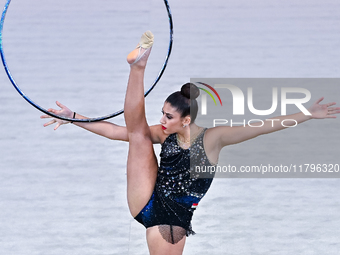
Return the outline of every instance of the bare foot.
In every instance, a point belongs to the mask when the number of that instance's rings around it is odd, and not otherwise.
[[[154,36],[153,35],[150,31],[146,31],[142,36],[139,43],[135,49],[128,54],[127,58],[127,62],[131,65],[137,65],[141,67],[145,67],[148,58],[152,48]]]

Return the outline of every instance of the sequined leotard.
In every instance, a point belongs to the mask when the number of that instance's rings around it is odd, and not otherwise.
[[[177,144],[176,134],[172,134],[168,136],[162,145],[160,156],[161,160],[158,172],[156,184],[152,196],[147,204],[135,218],[135,219],[146,227],[159,226],[159,229],[164,239],[171,243],[175,243],[182,239],[184,235],[194,234],[191,227],[191,221],[194,210],[211,185],[213,179],[213,175],[209,176],[211,178],[193,178],[194,175],[190,175],[195,168],[195,165],[206,166],[212,166],[206,155],[203,144],[203,139],[206,129],[203,129],[192,144],[189,149],[183,149]]]

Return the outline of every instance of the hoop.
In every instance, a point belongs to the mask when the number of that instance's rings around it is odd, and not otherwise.
[[[8,67],[3,50],[2,40],[3,26],[6,14],[11,0],[7,0],[1,17],[0,24],[0,52],[2,61],[7,75],[12,84],[19,94],[29,103],[34,107],[44,113],[53,117],[67,121],[80,122],[94,122],[109,119],[117,116],[123,113],[125,109],[122,109],[111,114],[100,117],[91,118],[87,119],[80,119],[68,118],[57,115],[47,111],[47,110],[40,106],[36,103],[31,100],[19,87],[12,76]],[[168,5],[168,0],[163,0],[168,14],[169,21],[170,33],[169,45],[166,57],[163,65],[152,85],[149,88],[144,94],[145,98],[149,94],[159,81],[164,72],[168,62],[171,53],[173,41],[173,27],[172,16],[169,4]]]

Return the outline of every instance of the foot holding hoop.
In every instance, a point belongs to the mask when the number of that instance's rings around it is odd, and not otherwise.
[[[154,40],[154,36],[151,31],[146,31],[141,37],[140,41],[136,48],[131,52],[129,53],[127,57],[127,62],[131,65],[135,65],[139,61],[138,65],[145,66],[146,62],[147,59],[150,53]]]

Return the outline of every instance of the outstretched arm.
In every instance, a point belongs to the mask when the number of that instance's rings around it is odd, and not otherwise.
[[[104,121],[97,122],[73,122],[73,124],[98,135],[114,140],[128,141],[128,135],[127,130],[125,126],[119,126],[110,122]],[[164,135],[162,131],[161,125],[155,125],[151,126],[150,125],[151,137],[154,144],[162,143],[165,139]],[[48,111],[57,115],[62,116],[69,118],[73,118],[74,112],[64,105],[57,101],[56,103],[60,108],[60,110],[52,109],[51,107]],[[44,124],[44,127],[46,127],[55,123],[56,123],[54,130],[56,130],[62,125],[70,123],[69,121],[65,121],[60,119],[54,118],[49,115],[42,115],[41,118],[53,118],[52,120]],[[86,119],[88,118],[79,114],[76,114],[75,119]]]
[[[324,99],[323,97],[319,99],[308,109],[311,115],[304,115],[302,112],[290,115],[273,118],[263,122],[256,123],[252,123],[252,126],[225,127],[221,127],[223,126],[212,128],[210,132],[208,133],[210,142],[208,143],[215,143],[215,147],[217,144],[220,149],[225,146],[242,142],[256,137],[260,135],[267,134],[284,129],[288,126],[293,126],[297,123],[299,124],[306,121],[311,119],[315,119],[336,118],[335,114],[340,113],[340,107],[333,107],[336,103],[319,104]],[[285,120],[285,126],[284,126],[280,123]]]
[[[115,140],[128,141],[127,131],[125,127],[116,125],[110,122],[104,121],[97,122],[73,122],[74,125],[78,126],[96,134],[103,136],[110,139]],[[59,102],[57,100],[56,104],[62,109],[58,110],[50,108],[48,111],[57,115],[67,117],[72,119],[74,112]],[[70,123],[69,121],[59,120],[61,119],[54,118],[48,115],[44,115],[40,118],[53,118],[52,120],[44,124],[44,127],[48,126],[52,124],[56,123],[54,130],[57,130],[61,125]],[[75,119],[86,119],[88,118],[76,113]]]

